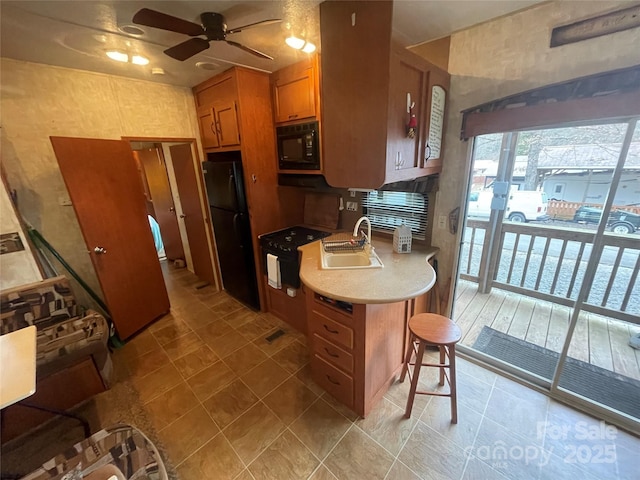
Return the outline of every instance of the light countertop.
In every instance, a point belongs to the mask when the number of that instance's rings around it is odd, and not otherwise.
[[[371,304],[391,303],[403,301],[422,295],[432,288],[436,280],[435,271],[427,261],[439,251],[434,247],[424,247],[413,244],[411,253],[394,253],[391,239],[374,237],[372,241],[375,251],[385,266],[381,268],[359,269],[321,269],[321,240],[298,247],[302,254],[300,277],[303,283],[315,292],[333,299],[354,303]]]

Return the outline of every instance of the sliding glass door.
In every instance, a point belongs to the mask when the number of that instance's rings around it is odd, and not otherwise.
[[[599,395],[596,391],[623,391],[640,399],[640,357],[640,350],[634,349],[634,336],[640,329],[640,229],[640,134],[634,119],[603,124],[550,128],[540,130],[487,135],[475,138],[465,226],[459,264],[453,317],[463,330],[462,349],[515,372],[559,394],[577,395],[637,419],[640,413],[612,399],[619,394]]]

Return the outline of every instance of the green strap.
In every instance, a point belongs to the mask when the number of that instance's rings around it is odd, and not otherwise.
[[[28,227],[28,232],[31,238],[34,243],[39,243],[45,247],[63,266],[91,297],[110,318],[110,313],[108,307],[103,301],[91,288],[60,255],[44,238],[37,230],[32,227]]]

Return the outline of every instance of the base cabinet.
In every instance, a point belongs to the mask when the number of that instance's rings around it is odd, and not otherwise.
[[[349,312],[348,305],[328,299],[308,289],[306,298],[307,306],[307,329],[310,348],[312,376],[317,383],[338,400],[363,417],[367,415],[397,377],[402,367],[406,328],[407,302],[400,302],[388,304],[353,304]]]
[[[296,289],[296,297],[289,296],[285,289],[274,289],[268,285],[268,279],[265,275],[264,282],[267,300],[268,311],[287,323],[297,330],[303,333],[307,334],[307,315],[304,289]]]

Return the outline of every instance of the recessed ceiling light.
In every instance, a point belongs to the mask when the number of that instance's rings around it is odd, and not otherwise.
[[[306,42],[302,49],[303,52],[307,53],[311,53],[315,51],[316,50],[316,46],[314,44],[310,42]]]
[[[286,38],[285,41],[289,46],[295,49],[300,49],[305,45],[305,41],[303,39],[296,37],[292,35]]]
[[[118,30],[124,33],[134,36],[141,36],[145,35],[146,32],[142,29],[135,25],[123,25],[118,27]]]
[[[117,51],[108,51],[107,50],[106,55],[113,60],[121,62],[128,62],[128,55],[125,53]]]
[[[215,70],[219,68],[219,65],[211,62],[196,62],[196,67],[206,70]]]
[[[131,63],[138,65],[146,65],[149,63],[149,59],[143,56],[137,55],[133,55],[131,58]]]

